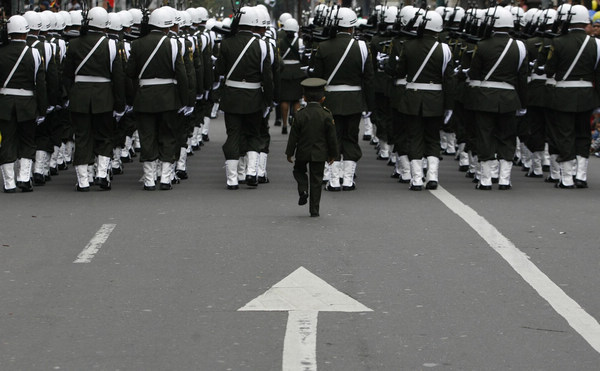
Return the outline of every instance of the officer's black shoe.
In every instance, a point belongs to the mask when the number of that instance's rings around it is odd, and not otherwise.
[[[276,120],[274,124],[274,126],[282,126],[282,121],[280,120]]]
[[[118,168],[112,168],[112,174],[115,175],[119,175],[123,174],[123,169],[120,167],[116,167]]]
[[[422,185],[411,185],[409,189],[412,191],[422,191],[423,187]]]
[[[524,164],[521,168],[521,171],[525,172],[529,172],[530,170],[530,168],[525,166]]]
[[[209,142],[210,140],[210,139],[208,135],[209,134],[202,134],[202,141],[205,142]]]
[[[50,175],[54,176],[58,175],[58,167],[50,167],[49,169]]]
[[[24,182],[18,181],[17,183],[17,187],[21,189],[22,192],[32,192],[33,190],[32,184],[31,183],[31,179],[30,181]]]
[[[550,172],[550,165],[543,165],[542,168],[543,172]]]
[[[41,186],[45,185],[45,178],[42,174],[36,173],[34,173],[33,176],[33,181],[36,186]]]
[[[298,205],[302,206],[303,205],[307,204],[308,196],[308,192],[304,191],[302,192],[301,192],[299,196]]]
[[[406,184],[410,183],[410,179],[403,179],[400,177],[398,181],[399,183]]]
[[[438,182],[436,181],[428,181],[426,185],[426,189],[431,190],[436,190],[438,187]]]
[[[239,186],[237,185],[227,185],[227,190],[238,190],[239,188]]]
[[[579,180],[580,179],[575,179],[575,187],[578,188],[588,188],[588,186],[587,181]]]
[[[373,138],[372,137],[371,135],[363,135],[363,136],[362,140],[365,141],[369,141]]]
[[[550,176],[546,177],[548,178],[545,178],[544,182],[548,183],[552,183],[557,184],[559,181],[559,179],[555,179]]]
[[[120,158],[122,163],[131,163],[132,161],[131,157],[129,156],[123,156]]]
[[[143,189],[146,191],[154,191],[156,190],[156,186],[147,186],[145,184]]]
[[[133,148],[129,150],[130,157],[133,158],[137,157],[137,152],[138,152],[142,149],[133,149]]]
[[[288,134],[288,131],[287,126],[283,126],[282,129],[281,133],[284,134]]]
[[[378,155],[377,158],[377,160],[383,160],[381,161],[385,160],[389,160],[389,156],[387,157],[383,157],[385,156]]]
[[[560,181],[555,184],[555,188],[570,189],[574,189],[575,187],[574,185],[570,185],[570,186],[565,185]]]
[[[258,181],[257,176],[246,175],[246,177],[245,181],[246,185],[253,187],[255,187],[258,185]]]
[[[203,147],[204,146],[204,142],[203,141],[199,141],[199,147]],[[197,149],[200,150],[200,149],[201,148]]]
[[[342,186],[342,191],[352,191],[356,189],[356,184],[354,183],[350,186]]]
[[[458,171],[461,172],[468,172],[469,166],[467,165],[461,165],[460,167],[459,165]]]
[[[498,184],[499,182],[499,178],[495,177],[493,177],[492,179],[491,177],[492,184]]]
[[[98,177],[94,177],[94,181],[92,185],[91,183],[91,185],[99,186],[100,184],[100,178]]]
[[[475,178],[475,173],[468,171],[467,171],[465,175],[466,178],[473,178],[471,179]]]
[[[193,145],[192,148],[193,151],[196,151],[200,149],[200,145]],[[189,157],[189,154],[188,155]]]
[[[370,145],[377,145],[378,143],[379,142],[375,142],[374,138],[371,138],[370,143]]]
[[[141,147],[134,147],[133,149],[135,153],[140,152],[141,152]],[[133,157],[135,157],[134,155]]]
[[[180,184],[181,180],[177,177],[175,177],[171,182],[172,185],[179,184]]]
[[[310,217],[319,217],[319,213],[312,213],[311,212]]]
[[[530,172],[525,174],[525,177],[536,178],[543,178],[543,174],[536,174],[532,172]]]
[[[65,162],[61,164],[58,164],[58,170],[67,170],[68,168],[68,166],[66,162]]]
[[[499,185],[498,188],[500,190],[510,190],[512,188],[511,185]]]
[[[162,190],[172,190],[173,188],[171,184],[169,183],[160,183],[160,185],[159,189]]]
[[[263,184],[270,183],[270,181],[268,177],[266,176],[259,176],[258,178],[258,182],[259,184]]]
[[[390,176],[391,178],[398,179],[400,178],[400,174],[394,171]]]
[[[48,182],[52,180],[52,179],[50,174],[46,175],[44,177],[45,182]]]
[[[395,166],[395,164],[392,160],[391,158],[390,158],[387,163],[387,166]]]
[[[16,188],[13,188],[9,189],[3,188],[4,193],[16,193]]]
[[[341,191],[341,187],[334,187],[329,184],[325,187],[326,192],[327,191],[332,192],[337,192]]]
[[[188,175],[187,171],[183,170],[176,170],[176,173],[175,173],[178,178],[183,180],[188,179]]]
[[[88,192],[90,191],[90,187],[89,186],[87,187],[80,187],[78,184],[76,187],[76,191],[79,192]]]
[[[492,186],[490,186],[482,185],[478,183],[476,186],[476,189],[487,191],[492,190]]]
[[[104,178],[99,178],[100,182],[99,185],[101,189],[106,190],[111,190],[111,184],[108,178],[108,177]]]
[[[472,179],[472,183],[478,184],[479,183],[479,179],[475,177]]]

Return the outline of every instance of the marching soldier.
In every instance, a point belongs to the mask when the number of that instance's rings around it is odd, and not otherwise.
[[[179,157],[180,142],[177,121],[177,111],[181,109],[191,113],[193,107],[187,106],[189,99],[189,87],[187,81],[186,70],[178,41],[167,36],[169,29],[175,24],[175,18],[173,12],[164,6],[152,12],[149,19],[149,25],[153,27],[149,34],[133,42],[131,46],[131,52],[127,67],[127,75],[136,81],[138,86],[133,105],[136,116],[141,145],[140,160],[143,164],[144,172],[144,190],[156,190],[155,180],[159,169],[155,169],[155,161],[159,159],[162,163],[160,171],[160,190],[172,190],[171,179],[172,165]]]
[[[327,80],[325,106],[332,112],[336,125],[340,155],[331,166],[331,173],[329,183],[325,188],[329,191],[351,191],[355,189],[354,177],[356,166],[362,155],[358,142],[360,120],[362,111],[371,112],[374,105],[372,92],[373,64],[366,42],[354,39],[353,34],[357,21],[356,13],[350,8],[341,8],[336,12],[338,23],[338,31],[335,38],[320,43],[316,52],[311,61],[310,75]],[[344,179],[340,186],[340,178]]]
[[[262,142],[260,131],[263,120],[268,114],[273,98],[273,87],[271,63],[266,43],[255,36],[253,32],[253,27],[257,26],[258,16],[255,9],[248,7],[242,7],[239,23],[239,31],[233,36],[222,41],[220,52],[216,64],[216,70],[217,74],[224,77],[224,88],[220,106],[221,110],[225,113],[225,122],[227,133],[227,139],[223,147],[226,163],[227,188],[231,190],[239,189],[238,183],[237,170],[240,157],[246,154],[248,160],[246,175],[246,184],[253,186],[258,186],[258,171],[259,153]]]
[[[281,72],[281,94],[280,98],[281,102],[282,134],[287,134],[288,130],[288,120],[290,116],[293,116],[300,106],[300,100],[302,97],[302,88],[300,84],[305,76],[301,63],[302,53],[304,48],[302,40],[298,35],[299,27],[296,19],[290,18],[283,24],[284,37],[278,41],[281,54],[282,63]]]
[[[71,118],[75,133],[75,145],[74,162],[77,178],[77,191],[88,192],[90,186],[89,181],[88,166],[94,164],[94,157],[97,156],[97,176],[100,188],[106,190],[112,189],[109,174],[116,127],[115,117],[119,119],[123,115],[125,108],[125,86],[121,60],[118,56],[116,42],[107,38],[105,32],[109,24],[108,13],[102,8],[96,7],[89,10],[86,20],[89,28],[86,34],[71,41],[67,52],[63,77],[70,82],[70,102]]]
[[[35,140],[36,123],[41,123],[46,113],[47,100],[43,60],[38,50],[27,45],[26,40],[29,29],[28,21],[24,17],[16,15],[11,17],[8,21],[7,28],[11,41],[0,53],[0,129],[2,135],[2,145],[0,149],[0,166],[4,182],[4,193],[15,193],[18,186],[23,192],[29,192],[33,190],[31,182],[31,171],[36,149]],[[19,166],[19,172],[15,183],[14,163],[18,160]]]

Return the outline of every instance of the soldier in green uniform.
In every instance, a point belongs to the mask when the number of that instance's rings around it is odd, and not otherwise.
[[[67,53],[63,75],[64,79],[72,83],[70,90],[70,102],[71,118],[75,132],[75,142],[76,146],[73,163],[75,164],[78,183],[76,189],[83,192],[89,191],[88,166],[94,163],[94,156],[97,155],[97,176],[100,187],[105,190],[111,190],[111,181],[108,173],[111,162],[116,126],[115,117],[121,118],[125,109],[125,78],[121,61],[118,57],[116,43],[106,37],[105,32],[108,25],[108,13],[103,8],[95,7],[88,12],[89,31],[84,35],[71,41]]]
[[[161,180],[160,185],[160,190],[168,190],[172,189],[171,181],[174,162],[178,159],[180,146],[177,117],[177,111],[183,108],[188,112],[192,110],[187,79],[186,70],[178,41],[167,36],[170,28],[175,22],[174,13],[169,9],[165,7],[157,9],[150,14],[149,25],[153,27],[149,34],[133,42],[127,68],[127,75],[136,81],[137,89],[134,101],[134,110],[138,124],[141,145],[140,160],[143,164],[144,174],[144,190],[156,190],[155,180],[159,171]],[[160,170],[155,167],[155,160],[160,160],[162,164]]]
[[[243,7],[239,23],[239,31],[234,35],[222,41],[220,52],[216,62],[216,73],[220,76],[224,76],[224,88],[220,106],[225,114],[225,122],[227,134],[227,138],[222,148],[226,159],[226,168],[227,188],[231,190],[238,189],[237,169],[240,157],[246,154],[248,159],[246,174],[246,184],[253,186],[258,186],[257,170],[262,140],[260,134],[260,129],[264,118],[268,115],[270,106],[273,101],[273,87],[271,63],[266,43],[254,35],[253,28],[257,26],[258,16],[255,9],[248,7]]]
[[[356,15],[352,9],[346,8],[340,8],[336,13],[338,25],[338,31],[335,38],[320,43],[311,61],[310,76],[326,79],[326,107],[330,109],[335,119],[340,156],[331,166],[331,173],[329,183],[325,188],[329,191],[350,191],[355,189],[354,178],[357,162],[363,156],[358,141],[360,120],[362,111],[372,112],[374,101],[372,90],[373,70],[373,64],[367,44],[363,41],[354,39],[353,34],[357,21]],[[340,178],[344,180],[340,186]]]
[[[40,123],[46,113],[47,101],[43,60],[37,49],[27,46],[26,39],[29,28],[28,20],[21,16],[13,16],[8,20],[7,29],[11,39],[10,43],[1,49],[0,58],[0,132],[3,136],[0,148],[0,167],[4,182],[3,190],[7,193],[15,193],[17,186],[24,192],[32,191],[31,178],[32,165],[35,154],[35,134],[36,122]],[[20,170],[15,180],[14,163],[18,160]]]
[[[283,65],[281,67],[281,106],[282,128],[282,134],[287,134],[288,130],[288,119],[290,115],[293,116],[300,106],[300,99],[302,96],[302,88],[300,84],[305,75],[301,64],[303,48],[303,41],[299,36],[299,27],[298,22],[293,18],[289,18],[283,26],[284,37],[278,41]]]
[[[304,96],[307,106],[297,112],[288,141],[286,152],[287,158],[290,163],[294,163],[293,175],[298,184],[299,205],[307,204],[307,199],[310,198],[309,209],[311,217],[318,217],[324,168],[326,161],[331,164],[338,155],[337,136],[332,113],[321,105],[325,99],[324,94],[325,80],[317,78],[308,78],[301,82],[304,92]],[[307,165],[309,172],[307,176]]]
[[[522,109],[525,99],[528,66],[525,46],[523,42],[511,38],[508,32],[514,27],[512,13],[500,7],[488,9],[489,19],[493,22],[494,32],[490,38],[480,41],[474,54],[468,74],[473,91],[465,107],[475,111],[476,149],[481,166],[481,174],[477,188],[483,190],[491,190],[492,182],[492,163],[499,159],[499,190],[507,190],[511,188],[511,173],[516,145],[517,124],[515,116],[525,114],[526,110]]]
[[[549,79],[548,83],[553,85],[550,98],[554,110],[550,124],[554,146],[558,152],[558,161],[560,168],[560,182],[556,185],[561,188],[587,188],[587,172],[590,141],[591,143],[590,118],[592,110],[600,105],[599,97],[600,87],[600,82],[598,78],[600,55],[600,42],[596,39],[586,35],[585,28],[589,23],[589,12],[583,5],[574,5],[567,14],[567,20],[569,24],[568,33],[553,39],[552,46],[546,64],[545,71]]]

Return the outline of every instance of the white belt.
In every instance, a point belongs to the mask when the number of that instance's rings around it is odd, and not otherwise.
[[[329,92],[344,92],[359,91],[363,90],[361,86],[343,85],[327,85],[326,87],[325,85],[325,90]]]
[[[559,81],[554,84],[558,88],[589,88],[593,87],[593,86],[592,82],[586,81],[580,80],[582,81]]]
[[[499,89],[510,90],[514,90],[514,86],[506,82],[488,81],[472,80],[469,84],[470,86],[475,87],[494,88]]]
[[[402,79],[397,79],[394,81],[394,85],[396,86],[405,85],[407,84],[407,79],[405,78],[400,78]]]
[[[226,86],[235,88],[248,89],[260,89],[261,87],[261,83],[259,82],[249,82],[241,81],[227,80],[225,83]]]
[[[112,80],[104,77],[93,76],[77,75],[76,75],[75,77],[75,81],[76,83],[80,82],[93,83],[108,83]]]
[[[300,61],[298,60],[283,60],[283,64],[285,65],[300,64]]]
[[[539,80],[547,80],[547,77],[545,75],[541,75],[533,73],[528,79],[528,82]]]
[[[149,79],[140,79],[139,81],[139,85],[140,87],[144,86],[165,85],[173,84],[177,85],[177,81],[175,79],[163,78],[153,78]]]
[[[406,84],[406,89],[420,90],[435,91],[441,91],[442,89],[442,84],[426,83],[415,83],[411,82]]]
[[[29,90],[20,89],[6,88],[0,88],[0,95],[4,95],[21,96],[27,97],[34,96],[34,92]]]

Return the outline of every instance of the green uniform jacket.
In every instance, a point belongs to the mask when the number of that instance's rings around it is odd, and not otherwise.
[[[505,89],[482,87],[471,87],[470,99],[465,101],[465,107],[469,109],[484,112],[505,113],[517,110],[524,106],[526,99],[527,78],[528,64],[525,45],[520,41],[514,39],[505,56],[487,81],[507,83],[512,85],[515,89]],[[479,42],[475,51],[468,74],[471,82],[483,80],[496,63],[505,48],[510,37],[507,33],[496,33],[490,38]]]
[[[592,37],[587,44],[577,63],[567,78],[567,81],[591,82],[596,87],[550,88],[549,99],[554,110],[564,112],[582,112],[594,109],[600,105],[598,97],[600,86],[598,62],[599,58],[598,52],[600,41]],[[545,68],[546,73],[548,78],[553,78],[557,81],[561,81],[570,67],[581,47],[586,37],[585,31],[581,29],[571,29],[568,34],[553,39],[552,46],[549,53]]]
[[[543,48],[543,38],[538,36],[527,39],[524,41],[526,46],[529,63],[531,67],[530,69],[529,80],[527,91],[527,101],[525,105],[528,106],[544,107],[544,98],[546,89],[545,84],[545,75],[537,69],[538,57],[540,53],[540,49]]]
[[[310,102],[306,107],[297,111],[294,124],[292,126],[286,150],[286,154],[289,158],[295,156],[295,160],[300,161],[324,162],[329,159],[338,157],[338,149],[336,131],[332,114],[328,109],[324,108],[317,102]]]
[[[302,65],[301,63],[293,64],[285,64],[285,61],[301,61],[300,48],[300,38],[298,38],[292,46],[293,37],[291,40],[285,33],[285,37],[279,40],[279,50],[281,54],[282,62],[280,78],[288,80],[301,79],[305,77],[305,72],[301,69]]]
[[[43,68],[45,71],[46,86],[47,92],[48,104],[53,106],[59,103],[60,89],[58,75],[58,71],[51,45],[45,42],[45,36],[41,36],[27,35],[27,46],[33,46],[38,49],[43,62]]]
[[[202,27],[196,32],[195,36],[197,37],[200,49],[199,53],[202,61],[201,63],[203,70],[202,74],[203,76],[203,87],[204,91],[211,90],[213,82],[215,82],[215,79],[213,71],[212,48],[210,36],[204,31],[204,27]]]
[[[389,95],[392,82],[389,76],[382,70],[378,68],[379,64],[377,60],[378,56],[388,54],[388,50],[391,50],[390,47],[385,45],[386,42],[390,42],[393,36],[384,36],[379,34],[372,37],[370,44],[370,50],[375,72],[373,82],[373,91],[376,93],[382,93]]]
[[[251,31],[240,31],[235,35],[222,41],[219,56],[216,63],[216,71],[218,75],[224,76],[228,80],[237,82],[262,83],[262,89],[254,89],[240,88],[227,86],[227,80],[225,84],[220,104],[220,109],[227,113],[240,114],[248,114],[263,110],[266,106],[270,106],[273,101],[273,84],[272,67],[266,42],[257,38]],[[235,62],[241,54],[242,51],[251,39],[255,39],[242,57],[228,79],[227,76]]]
[[[141,76],[142,79],[151,79],[155,78],[176,80],[177,84],[148,85],[139,87],[139,75],[154,50],[165,33],[160,31],[153,30],[146,36],[132,42],[131,52],[127,67],[127,76],[136,81],[137,90],[134,102],[134,110],[138,112],[149,113],[165,112],[180,109],[189,99],[189,93],[186,70],[182,56],[180,52],[181,46],[177,40],[168,37],[163,40],[161,45]]]
[[[71,112],[96,114],[115,111],[122,112],[125,107],[125,78],[121,60],[118,56],[116,42],[107,38],[103,32],[90,31],[85,35],[70,41],[64,66],[63,77],[70,87],[70,108]],[[76,72],[82,62],[103,35],[105,38],[98,47],[77,73],[80,76],[89,76],[110,79],[111,82],[92,83],[88,82],[75,82]],[[114,55],[112,55],[109,43],[114,43]]]
[[[194,106],[196,99],[197,90],[196,73],[196,69],[194,63],[194,50],[191,42],[183,32],[178,36],[172,36],[177,40],[181,55],[183,56],[184,64],[186,71],[188,91],[188,95],[186,101],[182,102],[184,106]]]
[[[37,49],[29,48],[22,59],[6,87],[12,89],[22,89],[35,92],[33,97],[0,94],[0,120],[11,120],[12,112],[16,110],[16,118],[17,122],[21,122],[33,120],[38,116],[44,116],[47,108],[47,102],[45,76],[42,59]],[[0,88],[3,87],[9,74],[15,65],[25,46],[25,42],[12,41],[11,43],[1,49],[0,58]]]
[[[436,117],[443,116],[444,110],[453,108],[454,100],[454,86],[452,54],[447,44],[439,43],[415,81],[414,77],[437,40],[436,35],[426,34],[420,38],[406,39],[397,57],[393,52],[388,65],[388,71],[392,73],[392,77],[397,78],[406,77],[408,83],[428,84],[435,84],[442,85],[442,90],[425,90],[409,88],[408,84],[404,93],[396,104],[400,112],[409,115],[427,117]]]
[[[349,115],[369,111],[373,111],[374,107],[373,76],[374,78],[373,63],[365,41],[355,40],[348,54],[333,78],[328,85],[345,85],[362,87],[362,91],[354,91],[326,92],[325,106],[335,115]],[[338,33],[335,38],[320,43],[311,61],[310,76],[328,80],[344,53],[352,37],[349,33]],[[363,47],[358,45],[363,43]]]

